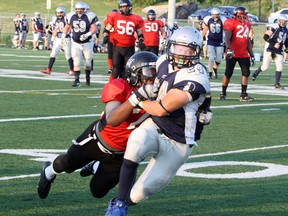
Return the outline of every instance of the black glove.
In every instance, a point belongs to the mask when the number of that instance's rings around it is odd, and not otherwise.
[[[234,54],[233,50],[229,48],[227,50],[226,57],[228,58],[232,58]]]
[[[288,48],[287,46],[284,50],[285,53],[288,53]]]
[[[139,39],[139,46],[138,44],[140,51],[141,51],[145,50],[145,46],[144,41],[143,39]]]
[[[107,34],[105,37],[104,35],[103,42],[105,44],[107,44],[109,40],[109,36]]]
[[[255,66],[255,57],[253,55],[250,60],[251,60],[251,65],[254,66]]]
[[[276,58],[276,54],[272,52],[271,51],[271,56],[273,60]]]
[[[93,52],[96,53],[98,52],[98,46],[94,44],[93,48]]]

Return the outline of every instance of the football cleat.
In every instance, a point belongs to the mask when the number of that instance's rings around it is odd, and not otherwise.
[[[278,83],[274,85],[275,89],[284,89],[284,87],[279,84],[281,83]]]
[[[255,70],[252,76],[252,81],[255,81],[257,76],[258,76],[260,72],[258,68],[257,70]]]
[[[43,166],[40,176],[40,177],[37,188],[38,194],[41,199],[45,199],[48,195],[51,187],[51,185],[56,177],[56,174],[53,179],[49,180],[46,178],[45,171],[46,168],[51,165],[51,163],[50,161],[46,161]]]
[[[248,96],[247,92],[246,94],[241,95],[239,99],[240,102],[253,102],[254,100],[255,99],[249,96]]]
[[[89,86],[90,86],[90,77],[88,78],[86,78],[86,85]]]
[[[112,69],[109,69],[107,73],[110,74],[112,74]]]
[[[84,177],[89,176],[94,174],[93,171],[93,167],[96,162],[97,161],[93,161],[89,163],[83,167],[80,171],[80,176]]]
[[[80,81],[79,80],[75,80],[73,84],[72,83],[72,87],[81,87]]]
[[[109,205],[106,211],[106,212],[105,216],[125,216],[127,215],[128,207],[123,201],[119,200],[118,201],[116,197],[112,199],[109,203]]]
[[[222,93],[220,93],[220,100],[226,100],[226,95]]]
[[[47,68],[43,70],[41,70],[39,71],[45,74],[50,75],[51,73],[51,69]]]
[[[213,67],[213,73],[214,79],[217,79],[218,77],[217,69]]]

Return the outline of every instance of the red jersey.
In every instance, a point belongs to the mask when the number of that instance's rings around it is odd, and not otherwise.
[[[112,29],[108,32],[110,32],[109,35],[109,41],[112,42],[113,40],[114,30],[113,26]],[[106,27],[108,23],[107,17],[109,16],[107,15],[108,16],[104,19],[103,24],[104,22],[104,27]],[[111,13],[113,13],[112,11]]]
[[[140,122],[135,125],[133,124],[146,112],[142,109],[134,108],[129,117],[122,123],[118,127],[113,127],[106,124],[105,114],[101,117],[100,122],[101,126],[100,127],[100,135],[105,142],[114,149],[119,149],[117,150],[123,151],[126,149],[127,141],[130,135],[134,128],[142,122]],[[105,85],[102,91],[102,103],[106,103],[110,101],[118,101],[124,103],[130,96],[132,91],[136,88],[127,83],[127,81],[121,78],[117,78],[119,79],[114,79]]]
[[[126,47],[130,47],[135,45],[135,42],[136,38],[134,37],[134,33],[137,29],[141,29],[143,25],[143,20],[140,16],[133,14],[126,16],[122,14],[119,12],[110,12],[108,15],[107,19],[107,23],[109,23],[114,29],[113,41],[111,41],[115,46]]]
[[[228,19],[224,22],[224,30],[228,30],[232,31],[232,35],[230,43],[232,49],[234,53],[234,58],[249,58],[249,54],[247,49],[249,37],[249,32],[251,28],[251,23],[249,22],[243,22],[243,23],[236,19],[232,18]]]
[[[144,24],[142,28],[142,32],[144,37],[144,44],[147,46],[159,46],[159,33],[161,28],[164,28],[164,24],[161,20],[157,20],[151,21],[147,19],[145,19],[144,22]]]

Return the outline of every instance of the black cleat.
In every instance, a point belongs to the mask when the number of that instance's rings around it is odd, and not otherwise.
[[[48,195],[51,187],[51,185],[56,177],[56,174],[53,179],[49,180],[46,178],[45,171],[46,168],[51,165],[51,163],[50,161],[46,161],[43,166],[40,176],[40,177],[37,188],[38,194],[41,199],[45,199]]]
[[[257,76],[259,75],[260,71],[258,68],[257,70],[255,70],[252,76],[252,81],[255,81]]]
[[[284,89],[283,85],[282,87],[280,83],[278,83],[274,85],[275,89]]]
[[[72,83],[72,87],[81,87],[80,81],[79,80],[75,80],[73,84]]]
[[[249,96],[248,96],[247,92],[246,94],[241,95],[239,99],[240,102],[253,102],[254,100],[255,99]]]
[[[93,172],[93,167],[96,162],[97,161],[93,161],[89,163],[83,167],[80,171],[80,176],[85,177],[95,174]]]
[[[226,100],[226,95],[222,93],[220,93],[220,100]]]

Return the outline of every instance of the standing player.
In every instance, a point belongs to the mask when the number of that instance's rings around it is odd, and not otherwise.
[[[56,56],[62,48],[64,50],[66,59],[68,60],[70,70],[68,74],[73,74],[73,60],[71,54],[71,39],[69,34],[67,34],[65,38],[62,41],[62,35],[64,28],[66,24],[65,16],[66,10],[64,7],[60,6],[55,9],[56,19],[51,22],[55,26],[52,35],[51,41],[53,44],[48,65],[48,67],[40,72],[51,75],[51,71],[56,59]]]
[[[111,200],[105,216],[122,216],[127,215],[128,205],[134,205],[144,200],[163,189],[173,178],[178,170],[192,153],[192,148],[196,145],[197,121],[197,111],[204,102],[203,110],[210,106],[211,99],[205,99],[210,90],[209,82],[205,67],[199,61],[202,44],[202,37],[200,33],[197,29],[186,26],[175,31],[169,40],[167,46],[167,55],[164,54],[157,62],[157,77],[156,77],[153,91],[158,90],[158,95],[156,100],[144,100],[132,94],[127,102],[123,104],[122,108],[115,109],[111,115],[120,115],[123,110],[130,109],[137,106],[141,107],[152,116],[144,121],[141,125],[132,132],[128,140],[127,147],[125,152],[120,174],[118,197]],[[139,163],[144,160],[146,156],[152,156],[146,168],[134,184]]]
[[[20,46],[20,42],[19,38],[20,32],[20,14],[16,14],[16,16],[13,20],[15,30],[12,42],[13,42],[14,49],[15,48],[19,48]]]
[[[254,65],[255,61],[251,43],[249,39],[249,32],[251,28],[251,24],[247,18],[248,10],[244,7],[240,6],[235,8],[234,13],[234,17],[226,20],[224,24],[225,36],[225,43],[227,51],[226,58],[226,67],[222,82],[222,91],[220,95],[220,100],[226,100],[226,91],[231,78],[233,74],[236,63],[238,62],[241,69],[242,76],[241,79],[241,93],[239,101],[244,102],[253,102],[254,98],[250,97],[247,92],[248,78],[250,74],[250,58],[251,56],[252,65]]]
[[[212,8],[211,11],[211,16],[206,16],[203,21],[204,23],[204,27],[202,32],[202,36],[205,37],[206,35],[206,40],[208,52],[209,59],[208,62],[208,67],[209,77],[212,78],[212,73],[214,77],[217,80],[218,76],[217,70],[222,60],[224,51],[224,23],[226,19],[225,17],[219,15],[221,13],[219,8]]]
[[[39,41],[43,41],[44,43],[44,35],[45,37],[44,26],[42,20],[40,17],[40,12],[36,11],[35,13],[35,17],[33,17],[31,18],[32,24],[33,42],[33,49],[34,51],[39,50]]]
[[[104,29],[103,35],[104,37],[102,41],[108,43],[110,31],[113,27],[114,31],[113,36],[113,54],[112,61],[113,65],[112,78],[116,78],[123,77],[123,72],[127,61],[135,52],[135,43],[136,39],[134,35],[135,31],[138,34],[139,45],[144,43],[144,40],[141,28],[142,28],[143,24],[143,19],[139,16],[132,13],[132,4],[131,0],[120,0],[118,4],[119,12],[109,12],[107,19],[107,24]]]
[[[96,23],[98,19],[95,13],[89,12],[85,13],[87,5],[83,2],[77,2],[75,5],[75,12],[70,12],[67,16],[67,24],[64,29],[62,35],[62,40],[66,38],[67,35],[71,30],[72,34],[72,55],[74,66],[74,74],[75,80],[72,87],[81,87],[80,81],[81,65],[82,58],[84,55],[85,63],[86,85],[90,86],[91,62],[93,55],[93,50],[94,42],[92,39],[93,34],[97,33]]]
[[[147,19],[144,20],[144,24],[142,28],[142,31],[144,38],[145,49],[144,50],[152,52],[157,55],[158,55],[159,51],[159,38],[161,35],[162,39],[162,43],[165,43],[166,38],[166,34],[164,24],[161,20],[156,20],[156,14],[155,10],[152,10],[152,9],[147,12]]]
[[[283,52],[283,45],[285,45],[285,51],[287,54],[288,50],[288,36],[287,23],[288,19],[286,15],[285,14],[281,14],[278,19],[278,24],[274,24],[273,26],[268,27],[268,28],[263,37],[266,42],[262,65],[256,70],[255,71],[252,76],[252,80],[255,81],[256,77],[258,76],[260,72],[265,71],[267,70],[272,60],[274,60],[276,67],[275,77],[275,81],[274,85],[276,89],[283,89],[283,88],[280,83],[280,81],[282,73],[284,61]]]
[[[104,113],[99,120],[92,123],[77,139],[72,141],[73,143],[68,150],[66,154],[60,155],[52,162],[45,162],[43,167],[38,185],[38,194],[40,198],[44,199],[48,196],[51,186],[55,179],[57,174],[63,172],[70,173],[82,167],[92,161],[97,160],[98,167],[91,180],[90,185],[91,192],[95,198],[102,198],[114,187],[118,184],[121,165],[128,138],[132,131],[143,121],[148,117],[145,111],[136,107],[130,110],[124,110],[122,114],[117,116],[109,114],[127,100],[134,90],[143,97],[149,98],[145,93],[144,88],[141,84],[145,84],[145,90],[149,85],[152,89],[151,81],[153,83],[155,76],[155,68],[158,57],[152,53],[148,52],[138,52],[130,58],[126,67],[126,79],[115,79],[106,84],[102,91],[102,102],[106,104]],[[113,127],[107,124],[112,122],[117,125]]]
[[[105,45],[106,44],[107,44],[108,60],[107,58],[108,70],[108,74],[112,74],[113,62],[112,64],[113,52],[113,38],[114,30],[113,26],[110,30],[109,35],[109,40],[103,41]],[[105,29],[108,23],[108,19],[107,21],[108,16],[107,16],[104,21],[104,27]],[[118,12],[118,10],[114,9],[113,8],[112,12]]]
[[[20,34],[19,38],[20,42],[20,46],[21,48],[25,48],[26,41],[28,32],[29,32],[29,23],[27,19],[26,20],[26,15],[25,13],[21,13],[20,26]]]

